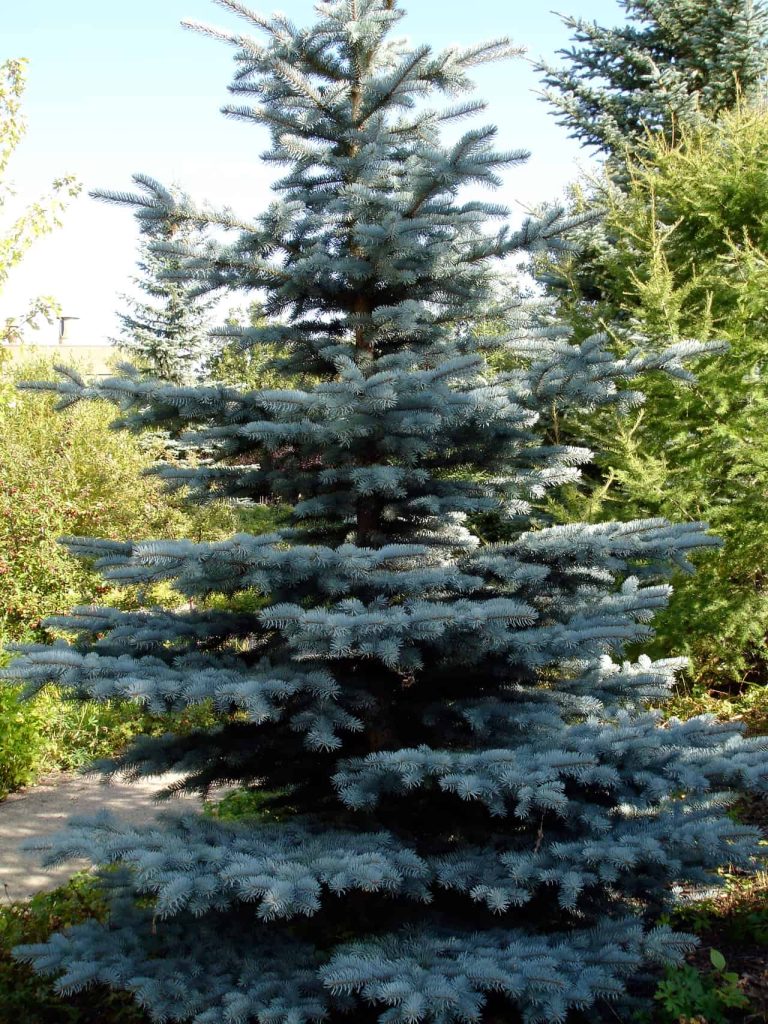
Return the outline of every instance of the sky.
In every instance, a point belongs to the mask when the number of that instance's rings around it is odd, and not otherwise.
[[[267,206],[273,172],[258,159],[269,141],[265,129],[225,118],[218,108],[229,100],[233,50],[225,44],[182,28],[183,18],[241,31],[245,24],[211,0],[131,0],[130,4],[101,0],[38,0],[22,3],[0,0],[0,59],[25,56],[30,61],[24,105],[29,131],[14,157],[9,173],[17,191],[16,208],[45,191],[52,178],[73,173],[83,184],[83,193],[65,212],[63,227],[38,242],[13,272],[0,296],[0,319],[20,313],[35,294],[53,294],[69,317],[71,342],[97,345],[115,336],[122,293],[132,292],[138,238],[131,211],[97,202],[86,194],[93,187],[130,190],[133,173],[145,173],[166,184],[176,183],[198,200],[229,206],[249,217]],[[477,93],[489,102],[483,121],[497,124],[499,149],[524,148],[532,153],[526,165],[510,169],[494,199],[509,206],[511,222],[519,223],[528,207],[560,197],[565,186],[591,163],[589,155],[559,126],[535,93],[541,87],[530,59],[558,60],[555,52],[569,43],[569,34],[555,13],[531,0],[403,0],[408,15],[400,25],[401,34],[439,48],[507,35],[527,49],[527,57],[475,70]],[[623,20],[616,0],[563,0],[565,12],[612,26]],[[312,22],[312,0],[282,0],[278,9],[301,25]],[[55,341],[56,328],[44,326],[30,341]],[[252,7],[269,14],[273,7],[254,0]]]

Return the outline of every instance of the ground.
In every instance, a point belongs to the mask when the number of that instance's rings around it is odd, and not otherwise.
[[[61,829],[69,817],[108,810],[135,824],[149,823],[162,811],[199,806],[200,801],[192,797],[177,798],[169,803],[156,801],[155,794],[178,777],[171,775],[130,783],[124,781],[105,784],[101,777],[56,773],[46,777],[33,787],[16,792],[0,803],[0,885],[4,886],[5,895],[13,901],[24,900],[38,892],[55,889],[79,869],[86,866],[86,862],[70,862],[56,867],[44,868],[40,866],[38,854],[21,852],[20,845],[28,838],[43,836]]]

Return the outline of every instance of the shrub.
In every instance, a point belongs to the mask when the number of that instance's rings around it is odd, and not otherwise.
[[[109,428],[113,415],[106,403],[86,403],[54,415],[52,398],[17,390],[18,381],[51,375],[51,360],[39,359],[3,364],[0,379],[0,642],[38,641],[49,635],[41,623],[46,616],[72,605],[93,602],[131,604],[137,595],[113,591],[85,563],[70,556],[57,540],[60,536],[85,534],[113,538],[129,531],[143,538],[183,534],[198,539],[234,532],[238,525],[233,511],[220,505],[192,511],[184,508],[181,497],[165,495],[158,481],[143,474],[157,453],[152,443]],[[54,768],[78,768],[96,756],[106,756],[139,732],[160,726],[131,704],[110,702],[78,707],[62,701],[52,689],[29,703],[19,702],[16,691],[1,688],[0,693],[0,796],[33,780],[40,772]]]
[[[729,1011],[733,1009],[743,1009],[749,1005],[749,1001],[739,987],[738,976],[735,972],[727,971],[725,959],[719,951],[714,949],[710,952],[713,971],[703,974],[688,964],[667,968],[664,980],[659,984],[655,996],[662,1011],[661,1021],[665,1024],[678,1024],[682,1020],[703,1019],[709,1024],[727,1024]]]
[[[92,876],[82,873],[54,891],[35,895],[30,902],[9,904],[0,908],[0,1022],[22,1024],[148,1024],[149,1019],[130,998],[99,986],[74,997],[63,997],[56,992],[52,982],[43,979],[11,958],[10,951],[19,942],[38,941],[46,936],[52,928],[63,928],[92,916],[103,918],[106,908],[98,883]]]

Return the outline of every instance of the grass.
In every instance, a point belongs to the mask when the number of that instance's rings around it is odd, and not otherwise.
[[[80,873],[63,886],[51,892],[37,894],[28,902],[8,903],[0,908],[0,1024],[149,1024],[149,1019],[129,996],[96,985],[77,996],[63,997],[56,992],[54,982],[36,974],[29,968],[16,962],[9,953],[15,945],[44,941],[50,933],[94,916],[103,917],[106,911],[97,881],[86,873]]]
[[[723,721],[737,721],[743,723],[748,735],[768,735],[768,689],[765,685],[754,683],[735,688],[727,687],[722,690],[697,686],[681,689],[664,708],[665,715],[688,719],[698,715],[711,714]]]
[[[700,947],[689,959],[688,970],[693,969],[702,980],[704,990],[715,991],[722,987],[723,972],[712,968],[713,952],[721,955],[727,964],[727,971],[736,978],[734,987],[741,996],[745,1005],[722,1009],[723,1019],[740,1024],[765,1024],[768,1020],[768,871],[762,870],[753,876],[737,875],[724,868],[725,887],[716,895],[680,910],[675,914],[673,924],[693,932],[700,938]],[[717,1024],[713,1019],[706,1024]]]

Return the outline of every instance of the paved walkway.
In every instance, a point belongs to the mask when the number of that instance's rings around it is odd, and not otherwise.
[[[197,807],[201,804],[197,797],[184,797],[162,802],[155,801],[155,794],[179,776],[168,775],[134,783],[116,782],[105,784],[100,778],[60,773],[45,777],[38,785],[13,794],[0,804],[0,898],[4,893],[12,900],[24,900],[37,892],[55,888],[80,869],[88,866],[87,862],[71,862],[53,867],[42,867],[35,853],[21,853],[20,844],[28,838],[42,836],[61,829],[69,817],[107,809],[136,824],[151,822],[160,811]]]

